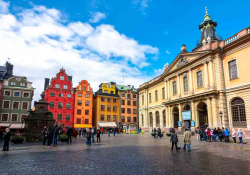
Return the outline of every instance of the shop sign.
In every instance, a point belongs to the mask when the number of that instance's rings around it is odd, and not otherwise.
[[[182,119],[185,120],[191,120],[191,111],[182,111]]]

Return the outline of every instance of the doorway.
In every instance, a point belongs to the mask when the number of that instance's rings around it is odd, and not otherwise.
[[[178,107],[174,107],[173,110],[174,126],[174,128],[178,128],[179,115],[179,111]]]
[[[197,106],[199,119],[199,124],[200,128],[205,128],[205,124],[208,124],[208,117],[207,110],[207,106],[204,102],[200,102]]]

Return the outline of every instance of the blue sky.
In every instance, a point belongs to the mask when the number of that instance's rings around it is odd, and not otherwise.
[[[48,49],[48,54],[39,58],[42,59],[46,57],[46,61],[42,62],[40,67],[36,67],[35,71],[48,72],[44,76],[50,77],[55,76],[59,66],[63,66],[68,68],[68,73],[76,77],[74,86],[82,79],[86,79],[90,81],[94,90],[97,90],[97,85],[106,81],[115,81],[122,84],[122,76],[125,76],[125,84],[133,84],[138,87],[142,83],[151,79],[161,73],[164,64],[168,62],[171,63],[180,52],[180,48],[182,44],[186,44],[189,52],[195,47],[197,41],[200,37],[200,32],[197,27],[203,20],[205,13],[205,5],[212,19],[218,22],[217,31],[217,35],[221,36],[225,39],[233,35],[239,31],[249,26],[250,13],[249,12],[250,1],[241,1],[238,3],[232,0],[222,1],[200,1],[146,0],[55,0],[51,1],[39,0],[28,1],[24,0],[14,0],[6,1],[0,0],[0,11],[3,16],[12,16],[15,20],[15,24],[5,30],[20,37],[20,39],[27,45],[13,43],[2,39],[3,42],[9,42],[13,50],[23,47],[31,51],[34,54],[19,55],[14,55],[5,47],[0,48],[4,50],[4,54],[0,54],[1,59],[0,63],[3,64],[6,56],[11,57],[17,68],[16,75],[22,72],[25,76],[29,76],[36,86],[42,86],[44,77],[37,78],[32,74],[24,71],[26,65],[20,64],[18,56],[23,57],[28,62],[34,59],[35,52],[42,49],[44,53],[48,47],[45,43],[52,45],[54,50]],[[94,60],[86,71],[77,71],[69,68],[71,66],[62,55],[68,55],[74,57],[88,60],[88,63]],[[44,34],[44,29],[40,30],[42,25],[46,20],[45,14],[51,15],[49,10],[54,8],[53,15],[53,19],[50,31]],[[67,54],[58,51],[58,43],[53,45],[51,42],[62,41],[56,37],[62,38],[66,37],[67,43],[61,47],[64,52],[66,46],[67,50]],[[35,30],[28,31],[27,26],[40,27],[39,32],[40,38],[28,35]],[[97,69],[107,69],[108,66],[108,71],[104,74],[109,78],[102,77]],[[77,28],[73,28],[68,24],[77,24],[85,24],[83,29]],[[60,36],[56,36],[53,31],[57,24],[60,28]],[[69,28],[78,34],[67,34]],[[79,29],[88,32],[80,36]],[[40,18],[29,16],[32,12]],[[54,57],[53,52],[62,57],[60,58]],[[29,23],[30,19],[40,21]],[[10,20],[4,20],[9,25]],[[44,42],[41,47],[41,41],[41,37]],[[118,48],[109,49],[118,45]],[[83,65],[80,69],[86,69]],[[38,94],[42,88],[38,88]],[[103,65],[96,65],[99,63],[103,63]],[[48,40],[47,36],[53,40]],[[82,53],[77,53],[78,49]],[[53,66],[49,65],[53,61]],[[21,32],[26,31],[25,35]],[[81,73],[81,77],[77,76]],[[71,44],[74,42],[78,44]]]

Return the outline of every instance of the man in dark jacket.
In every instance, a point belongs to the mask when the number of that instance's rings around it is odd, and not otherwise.
[[[58,125],[55,125],[54,133],[53,140],[55,147],[57,144],[57,143],[59,131]]]
[[[176,150],[178,152],[177,144],[178,140],[177,133],[176,135],[175,130],[173,130],[171,135],[171,139],[170,142],[172,142],[172,147],[171,149],[172,151],[175,144]]]
[[[6,128],[5,131],[6,131],[3,136],[4,143],[3,148],[2,152],[3,151],[9,151],[9,145],[11,134],[10,130],[8,129],[10,128]]]
[[[67,133],[68,139],[67,143],[71,143],[72,141],[73,130],[70,126],[67,130],[66,135]]]
[[[92,132],[91,134],[91,129],[87,129],[86,136],[86,144],[87,146],[91,146],[91,138]]]

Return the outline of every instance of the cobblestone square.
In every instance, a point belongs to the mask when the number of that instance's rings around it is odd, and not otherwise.
[[[120,134],[110,138],[105,135],[101,136],[101,143],[93,143],[91,147],[86,147],[85,140],[78,138],[70,145],[66,143],[59,142],[58,146],[48,148],[43,146],[38,143],[26,143],[19,145],[11,145],[9,152],[0,152],[1,175],[14,174],[75,174],[94,174],[98,175],[111,174],[196,174],[250,174],[250,148],[248,144],[241,145],[239,144],[235,145],[231,143],[213,143],[197,141],[195,135],[192,139],[192,152],[184,151],[182,148],[179,152],[171,151],[170,138],[165,136],[161,139],[153,139],[148,132],[142,135],[130,135]],[[182,136],[179,136],[180,145],[183,146]]]

